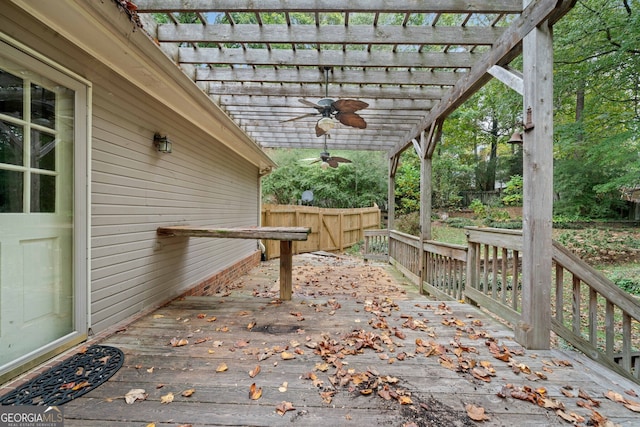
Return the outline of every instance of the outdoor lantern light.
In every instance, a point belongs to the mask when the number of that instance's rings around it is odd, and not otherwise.
[[[172,144],[170,140],[169,140],[167,136],[161,136],[160,134],[156,133],[154,136],[154,141],[153,139],[154,147],[155,145],[157,151],[163,153],[171,153],[172,151]]]
[[[328,132],[335,127],[335,123],[334,120],[329,117],[323,117],[317,122],[317,126],[325,132],[325,133]]]

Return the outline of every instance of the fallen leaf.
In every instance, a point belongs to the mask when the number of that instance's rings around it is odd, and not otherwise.
[[[173,393],[170,392],[163,396],[161,396],[161,404],[167,404],[173,402],[174,398],[174,397]]]
[[[276,406],[276,412],[283,417],[286,412],[295,410],[292,403],[290,402],[284,401],[282,402]]]
[[[175,347],[179,347],[184,346],[188,344],[188,340],[186,339],[180,339],[176,337],[173,337],[170,342],[171,346]]]
[[[634,402],[630,402],[632,403],[628,403],[624,404],[625,408],[626,408],[634,412],[640,412],[640,403]]]
[[[259,400],[262,395],[262,388],[258,388],[254,382],[250,387],[250,389],[249,396],[251,400]]]
[[[154,367],[150,367],[152,368],[148,368],[147,371],[149,373],[153,373],[154,369]]]
[[[626,401],[626,399],[620,394],[609,390],[606,394],[605,392],[605,397],[615,402],[622,403]]]
[[[73,387],[72,386],[72,390],[76,391],[86,387],[92,386],[91,385],[88,381],[84,381],[77,384]]]
[[[281,386],[280,386],[278,390],[283,393],[287,391],[288,386],[288,382],[283,382]]]
[[[477,421],[484,421],[489,420],[489,418],[485,413],[485,409],[482,407],[478,407],[474,405],[468,403],[465,407],[467,414],[472,420]]]
[[[184,397],[188,397],[192,396],[195,392],[195,389],[191,388],[193,389],[188,389],[183,391],[181,394]]]
[[[147,427],[154,427],[157,425],[154,423],[150,423],[145,426]]]
[[[398,401],[401,405],[408,405],[413,403],[413,402],[409,396],[402,395],[404,396],[399,396]]]
[[[124,396],[125,402],[128,404],[132,404],[137,400],[144,400],[148,397],[144,389],[132,389]]]
[[[320,395],[324,403],[329,404],[331,403],[333,395],[337,392],[335,391],[324,391],[326,392],[321,392]]]
[[[281,358],[284,360],[288,360],[295,359],[295,355],[291,353],[287,352],[282,352],[281,354]]]
[[[227,364],[223,362],[221,363],[220,363],[216,369],[216,372],[223,372],[228,370]]]
[[[256,376],[260,373],[261,369],[260,365],[256,365],[256,366],[253,370],[249,371],[249,374],[250,378],[254,378]]]

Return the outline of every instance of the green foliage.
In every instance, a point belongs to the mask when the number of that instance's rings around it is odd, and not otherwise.
[[[405,215],[410,213],[419,211],[420,191],[420,166],[418,157],[412,152],[404,152],[401,156],[400,164],[397,171],[395,181],[395,194],[396,198],[395,202],[397,215]]]
[[[347,208],[368,207],[374,204],[385,207],[387,197],[387,178],[388,174],[386,160],[380,153],[370,152],[337,152],[331,154],[348,158],[353,162],[348,164],[342,164],[337,168],[322,169],[319,163],[312,163],[300,159],[319,157],[318,151],[302,150],[273,150],[270,154],[280,166],[262,180],[262,194],[264,203],[287,204],[297,204],[300,200],[303,192],[309,190],[313,191],[314,199],[311,205],[332,208]]]
[[[469,208],[473,211],[476,218],[483,218],[487,216],[488,211],[488,207],[482,203],[479,199],[473,199],[469,206]]]
[[[640,78],[640,13],[637,2],[622,3],[618,0],[582,0],[554,27],[555,69],[555,98],[554,103],[556,127],[554,187],[558,198],[554,206],[554,213],[564,215],[579,215],[594,218],[613,218],[624,214],[626,207],[620,196],[620,188],[640,185],[640,141],[638,137],[640,128],[640,97],[638,91],[638,82]]]
[[[399,231],[408,234],[416,236],[420,236],[421,231],[420,220],[420,216],[419,212],[413,212],[399,216],[395,220],[395,228]]]
[[[469,226],[473,226],[477,224],[472,220],[467,218],[459,217],[450,217],[445,221],[448,226],[455,228],[463,228]]]
[[[626,277],[620,277],[613,280],[612,281],[619,287],[623,290],[629,293],[640,296],[640,280],[632,278]]]
[[[502,198],[503,204],[507,206],[521,206],[523,201],[523,179],[521,175],[514,175],[506,184],[506,186],[503,192],[505,194]]]
[[[571,250],[586,261],[596,264],[599,264],[631,260],[638,257],[638,249],[640,249],[640,238],[637,233],[630,233],[623,230],[591,228],[564,231],[555,237],[557,241]]]

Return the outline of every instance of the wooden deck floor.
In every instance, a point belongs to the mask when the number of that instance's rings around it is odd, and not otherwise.
[[[351,259],[302,255],[294,257],[294,293],[292,302],[277,302],[278,261],[264,263],[224,292],[210,297],[190,297],[176,301],[139,320],[101,343],[121,348],[126,356],[125,365],[111,380],[82,397],[64,405],[65,426],[180,426],[273,426],[290,425],[313,426],[535,426],[572,425],[556,415],[556,410],[510,396],[512,392],[525,387],[541,392],[551,402],[563,404],[565,413],[582,415],[585,427],[594,414],[589,405],[603,417],[620,426],[640,426],[640,416],[604,396],[609,390],[639,402],[639,398],[624,393],[632,389],[640,396],[640,388],[574,353],[555,351],[523,351],[513,340],[511,331],[470,305],[449,302],[442,304],[422,297],[387,266],[359,264]],[[478,424],[468,417],[467,404],[484,409],[488,420]],[[133,389],[144,389],[147,398],[127,405],[123,396]],[[491,342],[500,350],[512,352],[508,361],[499,360],[491,352]],[[294,409],[279,414],[287,404]]]

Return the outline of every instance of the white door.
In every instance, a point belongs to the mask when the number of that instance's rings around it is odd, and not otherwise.
[[[69,78],[46,64],[41,63],[0,41],[0,373],[32,359],[78,333],[84,327],[78,324],[78,306],[86,307],[85,301],[78,301],[74,255],[77,243],[74,239],[76,225],[74,191],[74,140],[76,136],[76,116],[77,94]]]

